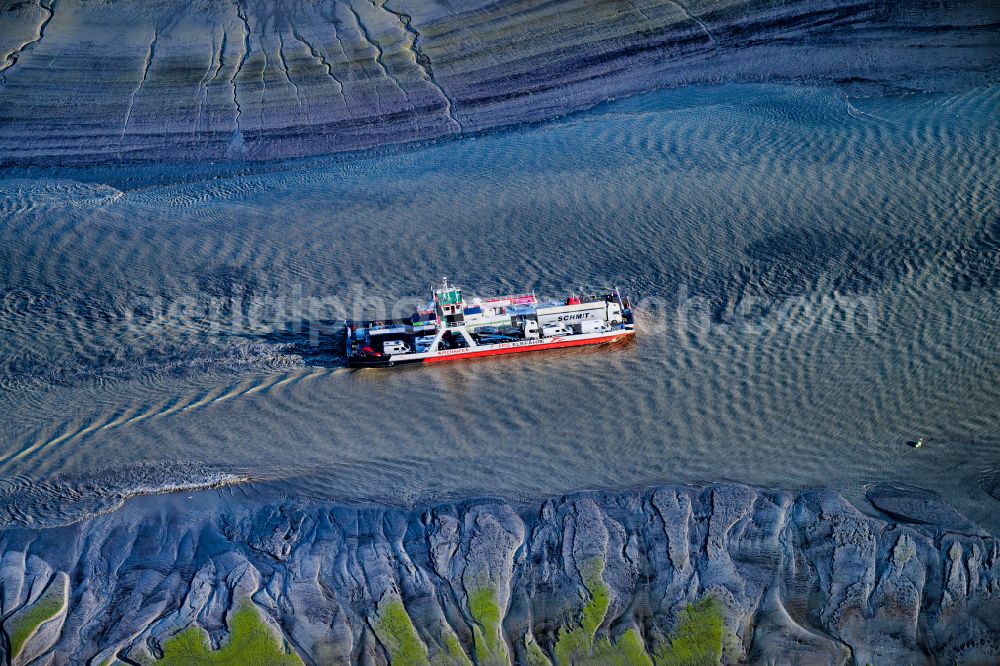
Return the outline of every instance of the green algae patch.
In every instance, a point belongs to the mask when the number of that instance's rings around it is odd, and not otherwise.
[[[395,599],[383,604],[376,619],[373,623],[373,629],[378,639],[387,651],[391,666],[404,666],[429,665],[427,648],[421,640],[402,602]]]
[[[65,592],[61,589],[56,589],[54,585],[45,591],[35,603],[13,617],[6,629],[9,637],[12,660],[19,656],[26,643],[41,625],[57,616],[63,609],[65,605]]]
[[[655,666],[702,666],[717,665],[721,663],[725,633],[724,613],[725,609],[721,601],[711,596],[706,596],[684,608],[678,615],[677,625],[670,638],[669,644],[661,646],[654,653]]]
[[[596,638],[597,632],[605,620],[611,603],[611,590],[602,577],[605,566],[604,560],[598,556],[582,562],[578,568],[589,597],[580,614],[580,625],[571,629],[566,627],[560,629],[554,650],[555,662],[560,666],[573,664],[579,666],[653,666],[653,662],[639,633],[633,628],[626,630],[614,642],[607,637]]]
[[[586,664],[614,666],[653,666],[653,662],[646,650],[643,642],[636,629],[628,629],[613,643],[607,638],[598,639],[593,647],[592,656],[578,659],[576,664]]]
[[[603,622],[609,608],[611,598],[610,589],[602,577],[605,566],[604,560],[598,556],[581,562],[578,567],[584,585],[590,595],[581,612],[579,626],[571,629],[564,627],[560,629],[554,649],[556,664],[565,664],[578,663],[590,654],[594,645],[594,640],[597,630]]]
[[[578,627],[572,630],[568,630],[564,628],[560,629],[554,650],[556,664],[560,666],[568,666],[576,662],[590,651],[591,643],[587,638],[582,628]]]
[[[498,603],[496,592],[488,587],[479,587],[472,590],[469,594],[469,612],[475,622],[473,626],[473,633],[476,662],[483,665],[496,664],[507,664],[511,662],[507,647],[501,636],[501,625],[503,614]]]
[[[472,666],[472,663],[464,651],[457,637],[450,627],[444,624],[441,634],[441,643],[444,647],[444,651],[437,654],[431,659],[432,666]]]
[[[282,644],[261,618],[257,610],[248,602],[231,615],[229,624],[230,634],[227,642],[217,650],[211,650],[207,634],[202,628],[193,625],[163,643],[163,657],[155,662],[157,666],[189,666],[193,664],[219,666],[304,666],[297,654],[286,652]]]
[[[581,628],[572,632],[561,634],[556,646],[556,659],[558,664],[572,664],[576,666],[653,666],[653,661],[647,652],[640,636],[634,629],[627,630],[613,642],[605,637],[592,641],[586,641]]]
[[[534,639],[530,633],[525,636],[524,642],[526,662],[528,666],[552,666],[551,662],[544,652]]]
[[[605,566],[604,560],[598,556],[584,561],[579,568],[582,579],[590,594],[590,599],[583,609],[581,616],[581,627],[592,642],[598,628],[603,622],[609,608],[611,599],[610,588],[603,580],[602,576]]]

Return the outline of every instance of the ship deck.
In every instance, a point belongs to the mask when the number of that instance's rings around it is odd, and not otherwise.
[[[561,346],[574,346],[611,340],[634,332],[630,312],[627,321],[610,321],[614,304],[623,302],[617,290],[607,294],[540,301],[532,293],[464,300],[456,289],[455,301],[443,301],[444,305],[453,306],[446,317],[440,315],[444,311],[438,301],[439,291],[429,306],[401,319],[346,321],[345,351],[350,365],[371,367],[509,353]]]

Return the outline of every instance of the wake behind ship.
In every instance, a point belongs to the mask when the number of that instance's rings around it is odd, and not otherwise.
[[[617,288],[607,293],[584,297],[570,296],[560,301],[540,303],[533,293],[464,300],[461,289],[445,281],[434,291],[432,301],[408,318],[390,321],[346,321],[346,352],[349,367],[391,367],[408,364],[455,360],[486,356],[615,342],[635,334],[631,303]]]

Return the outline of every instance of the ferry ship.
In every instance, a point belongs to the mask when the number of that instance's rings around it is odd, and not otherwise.
[[[616,342],[634,335],[635,327],[631,304],[616,288],[605,293],[585,297],[571,296],[553,302],[540,302],[533,294],[517,294],[488,298],[464,299],[461,289],[444,279],[426,307],[401,320],[346,322],[346,354],[349,367],[391,367],[409,364],[456,360],[487,356]]]

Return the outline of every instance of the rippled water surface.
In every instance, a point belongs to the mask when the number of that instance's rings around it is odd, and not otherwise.
[[[0,182],[0,476],[2,522],[45,523],[103,509],[132,493],[264,477],[290,492],[403,503],[451,495],[492,494],[513,498],[595,487],[725,479],[792,488],[824,484],[857,496],[869,482],[889,480],[930,488],[994,531],[1000,482],[1000,202],[1000,88],[977,89],[956,97],[921,95],[849,100],[835,89],[731,86],[670,91],[618,102],[547,125],[373,156],[259,166],[238,174],[225,165],[200,167],[195,176],[135,169],[10,174]],[[394,371],[350,371],[340,366],[339,342],[296,326],[293,307],[325,297],[310,316],[326,322],[414,295],[423,297],[442,274],[479,294],[532,288],[542,295],[617,283],[639,302],[640,333],[633,343],[616,348],[517,356]],[[906,444],[918,435],[928,438],[920,450]]]

